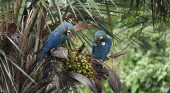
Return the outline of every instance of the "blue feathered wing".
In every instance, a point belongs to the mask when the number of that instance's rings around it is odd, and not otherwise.
[[[59,47],[61,43],[62,41],[63,43],[62,36],[59,32],[51,32],[47,39],[45,43],[42,51],[37,59],[32,66],[34,66],[32,67],[36,66],[37,63],[44,57],[46,53],[50,51],[51,49],[55,47]]]
[[[96,46],[95,47],[93,42],[92,50],[92,54],[93,54],[95,58],[104,60],[109,52],[112,44],[112,39],[108,38],[106,42],[105,41],[105,45],[103,45],[100,43]]]

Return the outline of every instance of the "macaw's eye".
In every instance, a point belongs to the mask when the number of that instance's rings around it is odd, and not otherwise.
[[[67,32],[68,33],[72,32],[71,31],[68,27]]]
[[[73,32],[72,34],[71,29],[67,29],[67,37],[69,38],[73,36]]]
[[[102,40],[103,38],[102,34],[100,34],[99,40]]]

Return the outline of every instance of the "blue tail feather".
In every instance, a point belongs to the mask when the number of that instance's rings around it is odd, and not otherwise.
[[[44,49],[43,50],[40,54],[36,61],[33,63],[32,67],[35,67],[36,66],[39,61],[40,63],[40,61],[45,55],[45,54],[50,50],[46,48]]]

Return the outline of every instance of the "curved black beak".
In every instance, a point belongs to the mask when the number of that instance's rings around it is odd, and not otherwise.
[[[94,46],[97,46],[100,41],[99,42],[99,38],[95,37],[94,40]]]
[[[75,34],[73,33],[68,29],[67,32],[67,37],[69,38],[73,36]]]

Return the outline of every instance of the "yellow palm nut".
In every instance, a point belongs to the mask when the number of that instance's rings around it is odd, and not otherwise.
[[[70,54],[70,58],[75,58],[77,53],[75,52],[70,52],[69,56]]]
[[[77,56],[74,58],[76,62],[77,60],[78,62],[78,57]]]
[[[82,56],[82,59],[86,60],[86,57],[84,56]]]

